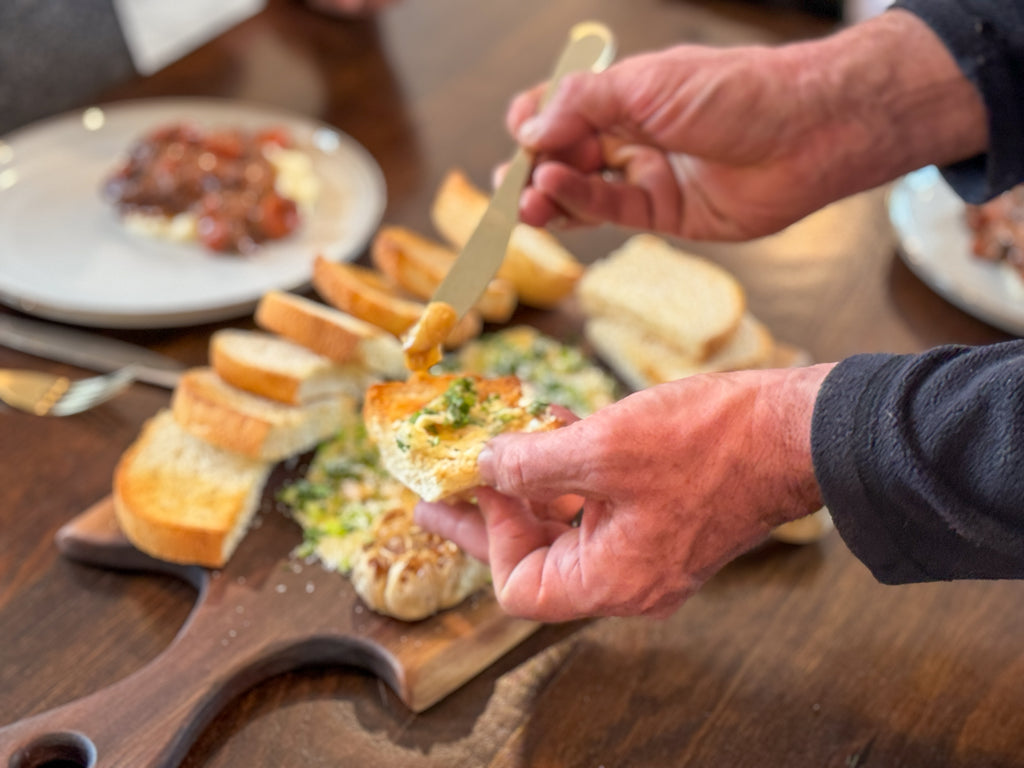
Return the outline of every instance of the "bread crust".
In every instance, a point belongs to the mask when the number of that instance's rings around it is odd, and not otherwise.
[[[250,459],[219,449],[191,436],[177,425],[170,411],[165,408],[145,422],[138,436],[120,458],[114,472],[112,495],[118,525],[135,547],[154,557],[171,562],[220,567],[228,560],[252,519],[273,463]]]
[[[318,256],[314,263],[313,284],[318,293],[333,307],[400,337],[414,325],[426,307],[423,303],[401,298],[381,274],[362,266],[345,263],[333,262]],[[455,348],[478,336],[482,329],[482,320],[478,312],[471,310],[462,317],[445,341],[445,347]]]
[[[345,327],[311,308],[312,301],[296,295],[278,291],[270,291],[263,296],[257,306],[254,317],[260,327],[288,338],[303,346],[338,362],[346,362],[356,358],[361,335],[351,327]]]
[[[311,448],[337,431],[356,412],[353,398],[343,395],[325,398],[303,406],[294,406],[270,400],[235,388],[221,380],[211,368],[202,367],[185,371],[172,395],[172,410],[176,421],[191,434],[215,446],[256,459],[278,461]]]
[[[301,378],[287,372],[255,368],[232,353],[228,340],[217,331],[211,338],[210,351],[210,363],[221,379],[234,386],[280,402],[296,405],[300,403]]]
[[[401,346],[396,338],[382,329],[331,307],[291,293],[272,291],[264,295],[257,306],[255,314],[256,323],[265,330],[275,333],[336,362],[364,364],[376,373],[397,378],[405,376]]]
[[[412,295],[422,300],[431,299],[456,259],[456,251],[402,227],[381,227],[374,239],[372,247],[372,259],[375,266],[395,284]],[[496,278],[491,280],[475,307],[486,322],[503,323],[510,319],[517,305],[517,296],[514,287],[504,279]]]
[[[312,283],[318,294],[331,305],[364,321],[380,327],[398,337],[414,324],[422,311],[422,304],[398,297],[381,275],[368,268],[352,264],[330,261],[318,255],[314,261]]]
[[[583,273],[583,265],[548,231],[519,223],[515,226],[498,276],[513,286],[522,304],[532,307],[546,309],[554,307],[571,294]],[[462,171],[453,168],[443,179],[432,203],[431,218],[439,233],[455,247],[460,248],[465,245],[487,207],[488,197],[472,183]]]

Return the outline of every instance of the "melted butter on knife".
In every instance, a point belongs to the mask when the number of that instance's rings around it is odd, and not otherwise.
[[[417,373],[424,372],[442,359],[441,346],[457,323],[458,317],[454,309],[450,304],[439,301],[432,301],[427,305],[419,319],[404,336],[403,349],[405,365],[412,372]]]

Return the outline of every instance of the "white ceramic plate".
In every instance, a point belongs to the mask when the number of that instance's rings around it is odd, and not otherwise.
[[[964,203],[944,181],[936,167],[927,167],[907,175],[895,184],[889,197],[889,215],[901,244],[901,254],[906,264],[929,286],[948,301],[975,317],[1015,335],[1024,335],[1024,280],[1009,265],[982,261],[971,254],[971,234],[966,224]]]
[[[211,99],[156,99],[116,103],[56,117],[20,129],[0,140],[0,301],[31,314],[71,323],[116,328],[149,328],[191,325],[241,316],[251,311],[265,291],[301,289],[309,284],[313,258],[318,252],[333,260],[349,260],[359,255],[380,222],[387,196],[380,167],[359,143],[330,126],[297,115],[251,104]],[[235,126],[248,129],[285,125],[300,148],[312,155],[321,190],[315,209],[291,237],[266,244],[255,254],[243,256],[210,253],[197,244],[161,242],[126,230],[100,194],[101,185],[134,140],[159,124],[188,118],[202,125]]]

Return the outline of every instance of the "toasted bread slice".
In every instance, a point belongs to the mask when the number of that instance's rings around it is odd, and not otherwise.
[[[313,284],[318,293],[332,306],[366,322],[383,329],[399,338],[415,324],[425,309],[425,304],[400,297],[397,290],[380,274],[368,268],[352,264],[331,261],[319,256],[314,261]],[[454,348],[479,335],[482,328],[482,319],[476,311],[470,311],[463,316],[445,341],[445,347]]]
[[[227,384],[209,367],[191,369],[183,374],[173,394],[172,408],[175,419],[181,427],[196,437],[221,448],[263,461],[278,461],[310,449],[335,433],[351,420],[357,409],[355,398],[340,393],[302,406],[290,405],[255,395]]]
[[[520,223],[515,226],[498,276],[512,284],[522,304],[538,308],[552,308],[570,294],[583,273],[583,267],[573,255],[549,232]],[[452,170],[446,176],[436,194],[431,209],[432,220],[439,233],[455,247],[460,248],[465,245],[488,205],[488,197],[470,182],[462,171]]]
[[[422,529],[414,523],[412,507],[399,507],[383,514],[372,525],[368,543],[356,554],[350,577],[356,592],[373,611],[407,621],[420,620],[455,605],[490,583],[490,572],[487,566],[464,553],[452,542]]]
[[[485,443],[497,433],[509,431],[537,431],[556,428],[563,423],[544,405],[532,403],[523,397],[520,380],[513,376],[489,379],[470,374],[448,374],[440,376],[414,375],[405,382],[387,382],[371,386],[367,391],[363,411],[367,431],[379,450],[383,466],[396,478],[425,500],[434,501],[459,494],[480,484],[477,458]]]
[[[374,265],[394,283],[418,299],[430,300],[456,259],[455,251],[437,242],[424,237],[406,228],[392,226],[381,228],[374,239],[372,247],[372,258]],[[490,281],[475,308],[486,322],[506,323],[514,312],[517,302],[516,292],[512,285],[503,279],[497,278]]]
[[[401,345],[395,337],[379,328],[326,305],[295,294],[278,291],[270,291],[262,297],[255,311],[255,322],[262,328],[282,336],[336,362],[362,364],[374,372],[389,378],[403,378],[406,374]]]
[[[746,308],[745,292],[730,273],[710,261],[675,248],[660,238],[645,234],[635,236],[606,258],[590,266],[580,283],[577,291],[584,314],[589,318],[602,317],[629,322],[648,331],[648,335],[697,362],[705,362],[729,341],[743,319]]]
[[[170,411],[164,409],[146,422],[137,438],[121,457],[115,470],[113,482],[113,502],[120,527],[130,541],[140,550],[162,560],[218,568],[226,563],[247,529],[258,507],[263,489],[273,464],[221,449],[192,435],[178,425]]]
[[[316,400],[341,394],[360,399],[367,386],[381,378],[361,363],[337,363],[285,338],[268,333],[236,328],[225,328],[217,331],[211,336],[209,353],[211,365],[221,379],[230,385],[267,398],[292,405],[304,405]]]
[[[584,333],[587,340],[601,358],[632,388],[639,389],[701,373],[765,367],[772,362],[775,345],[771,334],[766,327],[748,312],[728,342],[709,358],[699,362],[654,337],[630,320],[620,320],[597,316],[585,322]]]

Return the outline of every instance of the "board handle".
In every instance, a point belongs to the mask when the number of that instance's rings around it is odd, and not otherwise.
[[[129,676],[90,695],[0,729],[0,768],[46,768],[57,764],[71,768],[174,768],[179,765],[201,732],[228,700],[270,677],[297,668],[312,658],[352,662],[379,673],[393,687],[396,683],[393,662],[357,639],[303,637],[286,635],[247,640],[245,634],[225,629],[224,614],[199,607],[175,640],[163,653]]]

